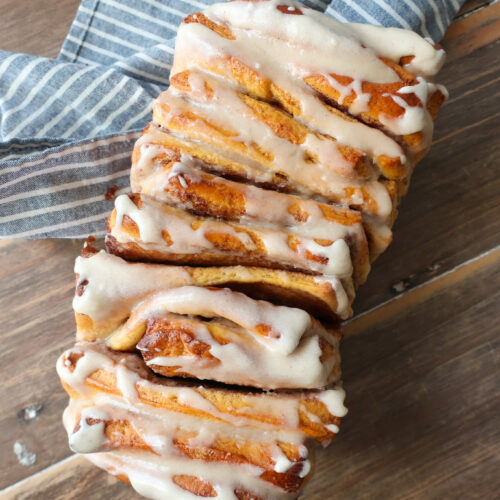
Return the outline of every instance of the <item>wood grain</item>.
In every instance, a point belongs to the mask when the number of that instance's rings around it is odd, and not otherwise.
[[[432,293],[410,292],[386,309],[383,315],[374,313],[362,321],[371,326],[345,340],[342,351],[344,378],[350,413],[343,423],[341,433],[331,447],[318,454],[317,479],[311,482],[303,496],[309,500],[323,500],[327,490],[331,498],[374,499],[398,498],[439,499],[471,498],[494,499],[500,486],[498,471],[500,452],[500,373],[498,369],[500,340],[500,324],[494,320],[500,296],[500,250],[474,264],[473,272],[463,274],[457,282],[449,275],[432,284]]]
[[[454,60],[459,57],[469,54],[480,47],[492,42],[498,39],[500,31],[500,3],[492,3],[487,7],[476,11],[472,14],[459,20],[451,25],[447,32],[443,42],[448,54],[448,60]]]
[[[48,57],[57,57],[62,43],[69,30],[79,4],[79,0],[60,0],[56,1],[50,0],[0,0],[1,21],[0,38],[0,49],[4,50]]]
[[[74,320],[71,308],[74,276],[72,271],[74,256],[79,250],[80,244],[68,245],[68,241],[32,241],[28,246],[22,241],[13,242],[9,245],[0,248],[0,325],[0,340],[2,347],[0,354],[0,368],[5,377],[0,388],[0,450],[0,487],[4,487],[62,459],[69,454],[65,434],[61,425],[61,411],[66,403],[66,397],[61,389],[54,368],[54,363],[61,351],[71,345],[74,339]],[[28,467],[20,465],[12,450],[16,440],[38,455],[36,463]],[[34,404],[43,404],[39,417],[31,421],[25,421],[20,414],[24,408]]]
[[[111,499],[116,500],[131,500],[143,498],[118,480],[94,466],[81,456],[73,455],[68,459],[45,471],[41,474],[30,477],[21,484],[17,484],[1,493],[1,499],[6,500],[25,500],[39,498],[66,500],[78,499],[95,500]],[[77,483],[74,478],[78,478]]]
[[[499,4],[493,4],[458,20],[449,30],[444,43],[451,56],[439,79],[449,86],[452,96],[438,118],[435,144],[428,157],[418,167],[395,229],[396,238],[390,250],[378,261],[355,306],[358,312],[379,308],[350,322],[343,350],[345,380],[350,413],[335,444],[319,453],[316,474],[303,497],[308,499],[343,498],[493,498],[500,485],[495,475],[499,422],[498,362],[492,349],[498,348],[498,291],[500,283],[496,251],[449,274],[444,273],[500,244],[498,146],[498,80],[500,76],[498,13]],[[79,458],[59,463],[70,455],[60,420],[66,399],[53,368],[58,354],[73,342],[74,323],[71,311],[73,261],[82,243],[64,240],[16,241],[0,241],[0,338],[2,345],[0,364],[5,381],[0,387],[0,489],[40,471],[44,471],[0,495],[4,498],[45,498],[62,499],[139,498],[129,489]],[[77,2],[47,2],[46,10],[37,9],[40,19],[32,19],[33,37],[20,38],[23,31],[12,25],[30,2],[4,1],[0,47],[17,39],[14,50],[55,55],[71,21]],[[38,456],[34,465],[20,466],[11,448],[17,440]],[[32,421],[22,420],[22,409],[34,403],[44,404],[40,415]],[[50,29],[50,15],[63,17],[67,27]],[[392,287],[405,290],[401,297]]]

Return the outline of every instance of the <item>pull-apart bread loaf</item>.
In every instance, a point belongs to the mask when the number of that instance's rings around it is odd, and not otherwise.
[[[430,146],[435,115],[447,96],[444,88],[430,81],[443,64],[444,51],[410,31],[357,24],[344,24],[290,0],[219,3],[186,18],[179,28],[169,88],[154,102],[152,118],[132,152],[131,194],[119,196],[107,223],[106,252],[87,245],[75,264],[76,290],[73,304],[77,327],[77,344],[60,356],[56,370],[71,400],[63,419],[71,449],[135,488],[142,496],[158,499],[192,499],[207,498],[258,500],[297,498],[312,469],[311,456],[314,443],[327,445],[338,431],[341,418],[346,414],[340,376],[340,322],[349,318],[356,289],[366,281],[372,263],[389,245],[398,204],[407,191],[413,170]]]

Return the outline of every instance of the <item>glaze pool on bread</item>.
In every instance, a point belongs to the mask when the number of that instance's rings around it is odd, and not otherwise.
[[[71,399],[64,420],[72,448],[149,498],[266,500],[296,498],[312,472],[311,455],[314,443],[329,444],[346,412],[340,378],[340,321],[350,318],[356,289],[365,282],[372,262],[390,243],[398,205],[407,190],[414,168],[429,148],[435,115],[447,96],[444,88],[431,81],[443,63],[445,52],[412,32],[357,24],[344,24],[289,0],[216,4],[185,19],[179,29],[170,86],[153,104],[153,118],[132,150],[131,194],[118,197],[108,221],[105,253],[88,247],[75,263],[76,291],[73,303],[79,343],[60,357],[57,371]]]

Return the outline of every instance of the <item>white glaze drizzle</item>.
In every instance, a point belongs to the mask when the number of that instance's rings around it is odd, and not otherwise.
[[[137,401],[138,397],[137,389],[136,384],[139,380],[138,375],[134,372],[127,368],[126,363],[121,362],[116,366],[115,373],[116,373],[117,387],[125,399],[129,402],[133,402]]]
[[[133,242],[144,248],[156,250],[167,256],[171,254],[190,255],[209,250],[220,256],[222,261],[224,256],[241,255],[256,251],[258,248],[249,232],[259,239],[265,250],[263,256],[278,265],[296,269],[317,272],[340,278],[349,278],[352,274],[352,264],[349,247],[343,239],[336,240],[331,244],[324,246],[309,238],[297,237],[296,250],[289,245],[288,233],[282,230],[275,230],[237,225],[232,223],[206,218],[199,218],[180,210],[161,203],[145,196],[141,197],[142,205],[140,210],[127,195],[121,195],[115,200],[116,220],[110,233],[118,242],[124,244]],[[239,241],[244,250],[223,250],[215,246],[206,236],[206,234],[222,234]],[[131,218],[139,228],[140,240],[123,231],[121,224],[125,215]],[[171,241],[167,244],[163,237],[163,231],[167,231]],[[307,258],[308,252],[326,261]]]
[[[229,25],[237,40],[230,40],[223,38],[204,26],[196,23],[184,24],[179,28],[176,46],[173,74],[186,69],[196,69],[199,61],[215,59],[230,54],[252,68],[259,67],[259,73],[271,79],[276,85],[284,90],[300,103],[302,109],[300,117],[295,117],[317,131],[335,138],[341,143],[376,156],[384,155],[404,159],[404,154],[398,144],[382,132],[355,121],[346,120],[341,114],[332,112],[315,96],[313,91],[301,79],[313,73],[327,74],[336,72],[334,66],[339,60],[351,67],[354,63],[358,73],[354,78],[362,78],[363,74],[358,72],[363,66],[357,63],[358,56],[369,54],[367,68],[378,67],[367,80],[398,81],[396,74],[378,59],[369,49],[362,49],[360,44],[327,30],[329,36],[321,41],[321,46],[314,46],[315,62],[319,53],[325,62],[330,62],[328,66],[311,68],[310,46],[294,46],[290,39],[281,40],[271,32],[263,32],[260,22],[268,16],[274,20],[273,26],[282,25],[289,29],[290,23],[305,23],[309,26],[295,29],[304,29],[306,34],[311,35],[311,16],[287,16],[286,20],[276,8],[276,2],[268,1],[245,6],[243,2],[234,2],[214,5],[204,13],[215,21],[225,20],[224,16],[231,18]],[[255,14],[251,16],[255,29],[238,28],[231,24],[237,18],[243,19],[246,15],[243,11],[249,8]],[[333,47],[341,45],[340,40],[346,41],[355,53],[342,48],[344,56],[340,57],[332,51],[332,46],[326,51],[322,47],[331,39]],[[354,69],[350,67],[349,72],[354,73]],[[375,74],[381,75],[378,79]]]
[[[96,351],[85,351],[76,347],[59,357],[56,366],[57,373],[61,380],[78,391],[85,391],[84,382],[87,377],[98,369],[112,369],[114,363],[105,355]],[[67,354],[71,353],[83,356],[78,361],[72,372],[73,363],[64,361],[69,361]]]
[[[75,312],[88,315],[94,322],[103,322],[106,326],[106,333],[110,333],[118,327],[129,317],[132,310],[145,299],[158,291],[193,284],[193,279],[185,268],[178,266],[170,266],[127,262],[118,257],[102,251],[89,257],[77,257],[75,264],[75,273],[79,275],[78,283],[87,282],[81,295],[75,294],[73,305]],[[335,292],[337,303],[337,313],[343,318],[349,316],[350,306],[350,300],[342,283],[336,277],[314,277],[320,287],[326,284],[332,287]],[[226,268],[240,278],[242,282],[252,280],[251,271],[241,266]],[[282,280],[287,279],[288,273],[278,271]]]
[[[75,414],[74,409],[70,406],[64,411],[63,420],[68,430],[69,438],[69,445],[72,451],[79,453],[91,453],[102,450],[107,440],[104,432],[106,420],[110,418],[108,413],[99,408],[93,407],[88,407],[81,409],[78,421],[78,429],[74,431],[76,425],[71,426],[73,418]],[[100,420],[97,422],[92,422],[92,420]]]
[[[196,185],[206,186],[207,191],[214,186],[235,194],[243,203],[243,207],[236,209],[234,215],[230,213],[223,218],[268,229],[278,229],[311,239],[332,240],[343,239],[350,242],[350,249],[355,272],[354,277],[356,281],[364,282],[369,271],[368,247],[362,223],[342,220],[344,216],[349,219],[349,210],[335,206],[322,204],[315,201],[228,180],[202,171],[203,164],[189,155],[184,154],[179,161],[160,168],[156,165],[145,167],[154,173],[139,182],[139,190],[145,194],[187,211],[196,212],[197,207],[188,193],[194,192],[196,197]],[[339,210],[339,219],[327,214]],[[204,206],[204,212],[213,215],[210,208]],[[211,200],[202,198],[205,205],[210,206]],[[182,179],[181,188],[175,183],[175,179]],[[153,163],[148,157],[147,163]],[[350,212],[357,216],[357,212]]]
[[[363,92],[362,87],[362,82],[355,78],[349,85],[343,85],[330,75],[328,74],[321,75],[326,79],[329,85],[340,93],[338,100],[339,105],[344,105],[345,99],[355,93],[356,97],[353,102],[349,106],[349,111],[354,114],[359,114],[370,110],[368,105],[371,97],[371,94]]]
[[[153,415],[145,413],[133,413],[112,404],[86,400],[84,404],[91,405],[81,409],[78,401],[71,400],[69,407],[65,410],[64,421],[72,448],[76,452],[85,453],[87,458],[93,461],[93,457],[106,450],[107,437],[103,434],[105,421],[83,427],[81,419],[79,431],[72,433],[78,413],[82,415],[98,416],[105,419],[108,413],[112,414],[115,421],[129,421],[139,435],[159,456],[147,452],[125,449],[111,450],[101,455],[109,458],[115,455],[129,457],[131,470],[120,470],[128,475],[133,470],[136,483],[147,482],[142,467],[146,466],[153,481],[161,479],[163,490],[180,494],[174,498],[183,498],[184,493],[188,499],[194,496],[173,482],[173,476],[180,474],[188,474],[205,481],[209,481],[219,490],[229,490],[229,486],[235,487],[245,485],[253,487],[253,491],[273,491],[279,493],[279,489],[259,478],[263,469],[248,463],[236,464],[204,461],[185,457],[174,447],[173,440],[179,432],[185,431],[182,421],[176,418],[159,420]],[[261,443],[271,454],[277,472],[286,472],[286,458],[276,444],[271,440],[266,440]],[[205,445],[209,446],[219,437],[224,437],[219,430],[208,432],[204,443],[197,443],[196,438],[188,440],[190,446]],[[302,462],[304,471],[311,467],[306,457]],[[226,479],[223,472],[230,472],[234,482]],[[273,439],[281,439],[285,437],[278,434]],[[198,426],[205,425],[198,418]],[[294,439],[303,440],[299,434]],[[157,446],[159,442],[163,443],[161,447]],[[226,437],[234,437],[227,433]],[[73,448],[74,442],[78,445]],[[288,468],[294,463],[290,462]]]
[[[387,155],[405,160],[405,155],[397,143],[382,132],[367,126],[357,121],[348,120],[340,114],[329,109],[302,80],[290,75],[286,67],[281,70],[279,58],[268,56],[266,63],[262,62],[262,58],[269,48],[269,41],[263,40],[258,44],[258,38],[243,38],[235,41],[224,39],[200,24],[184,24],[179,27],[176,48],[177,65],[173,66],[175,72],[187,69],[196,69],[197,65],[187,54],[187,50],[195,51],[196,57],[202,59],[218,58],[221,53],[234,55],[245,62],[249,67],[255,67],[257,60],[261,66],[259,72],[269,76],[274,82],[301,103],[301,115],[296,118],[318,132],[333,137],[340,143],[369,153],[373,156]],[[186,58],[185,62],[180,59],[184,54]]]
[[[367,24],[353,23],[349,23],[348,27],[359,39],[361,43],[368,46],[380,56],[389,58],[394,62],[398,63],[402,57],[412,55],[415,57],[405,66],[409,71],[419,76],[430,77],[436,75],[444,64],[446,54],[443,49],[435,49],[432,42],[423,38],[413,31],[403,29],[380,27]],[[327,22],[333,21],[333,19],[329,18]]]
[[[95,371],[101,369],[114,373],[119,366],[124,366],[131,372],[130,377],[138,377],[134,386],[139,386],[168,398],[174,397],[182,404],[213,416],[237,428],[246,426],[257,427],[268,431],[277,429],[281,431],[298,429],[298,410],[301,397],[313,397],[320,399],[324,395],[324,404],[332,415],[342,417],[347,410],[337,402],[342,402],[345,395],[344,391],[339,387],[322,391],[310,391],[304,394],[295,392],[291,393],[281,392],[279,396],[272,393],[254,393],[240,392],[244,404],[239,410],[237,415],[221,411],[202,395],[203,386],[198,387],[163,378],[156,378],[162,384],[152,382],[147,379],[149,371],[138,355],[111,352],[99,343],[80,343],[60,356],[57,368],[59,377],[69,386],[83,396],[90,397],[96,392],[85,384],[85,379]],[[139,409],[145,406],[151,411],[150,406],[136,399],[128,402],[124,397],[123,401],[130,407]],[[66,366],[62,360],[68,359],[71,354],[83,355],[71,366]],[[275,425],[269,422],[256,420],[254,416],[264,415],[280,422]],[[159,409],[155,410],[164,416],[171,415],[171,411]],[[183,418],[189,419],[188,415],[183,414]]]
[[[242,309],[247,311],[252,318],[260,308],[261,315],[255,321],[262,321],[261,325],[266,325],[267,318],[262,317],[262,310],[267,303],[252,301],[246,297],[227,290],[216,291],[192,288],[198,292],[193,304],[193,297],[189,295],[187,301],[184,289],[171,290],[166,300],[165,294],[158,294],[142,304],[120,330],[115,334],[126,336],[128,331],[134,331],[148,320],[158,317],[167,322],[182,320],[178,315],[172,315],[171,311],[178,312],[177,301],[170,302],[168,298],[177,297],[182,304],[190,303],[183,314],[196,314],[211,317],[215,314],[221,315],[219,307],[215,307],[207,313],[207,304],[213,304],[214,299],[224,306],[223,317],[227,317],[227,311],[238,311],[237,319],[231,317],[232,321],[218,320],[217,325],[223,327],[228,335],[223,345],[213,338],[206,324],[188,319],[185,325],[193,334],[195,339],[209,345],[211,355],[216,359],[200,359],[195,356],[163,356],[159,354],[148,360],[148,365],[175,367],[199,379],[217,380],[225,383],[247,385],[269,389],[282,388],[319,388],[338,380],[340,360],[338,352],[338,339],[329,334],[319,323],[315,322],[308,326],[298,335],[289,331],[283,322],[293,310],[289,308],[276,308],[270,311],[279,329],[272,332],[270,338],[253,332],[248,326],[239,327]],[[333,354],[322,362],[321,338],[332,346]],[[291,313],[290,318],[293,324],[297,324],[297,318]],[[254,306],[249,308],[249,301]]]
[[[303,444],[305,436],[299,431],[291,432],[279,425],[264,432],[258,428],[267,424],[253,423],[243,416],[232,417],[239,420],[239,426],[232,421],[227,423],[208,421],[204,418],[184,414],[148,405],[139,400],[135,392],[130,390],[131,383],[150,386],[152,382],[142,379],[140,373],[144,368],[134,355],[116,354],[106,350],[99,344],[80,344],[60,357],[68,360],[72,353],[83,355],[70,366],[60,362],[60,376],[81,396],[76,400],[72,400],[64,416],[64,422],[72,443],[77,451],[87,453],[88,458],[102,467],[116,474],[126,474],[139,492],[149,494],[146,485],[152,481],[155,485],[153,497],[177,492],[190,498],[194,497],[174,483],[174,475],[191,475],[214,486],[219,498],[233,498],[235,488],[243,488],[267,498],[289,498],[283,491],[259,477],[264,469],[247,463],[238,464],[206,462],[184,457],[175,447],[172,440],[178,432],[194,432],[193,436],[188,438],[189,447],[208,446],[225,435],[237,440],[258,441],[270,454],[274,470],[278,473],[285,473],[296,463],[286,457],[277,443],[291,443],[298,447],[302,467],[298,474],[303,479],[310,470],[307,449]],[[122,449],[96,453],[110,448],[104,432],[104,422],[110,419],[121,421],[129,421],[139,435],[156,453]],[[279,414],[286,415],[290,425],[291,421],[297,418],[301,395],[291,396],[283,395],[274,398],[269,395],[254,395],[246,394],[246,398],[261,400],[266,415]],[[102,368],[116,374],[117,379],[126,379],[125,383],[117,381],[123,397],[94,389],[88,391],[84,383],[89,366],[95,366],[107,359]],[[206,399],[203,405],[189,393],[194,389],[154,384],[157,391],[176,391],[177,399],[203,411],[207,404],[212,407],[209,413],[214,414],[213,407]],[[337,403],[331,404],[336,398],[328,394],[325,398],[337,412]],[[318,398],[325,391],[317,391],[309,394]],[[91,425],[87,421],[88,417],[100,421]],[[289,413],[295,414],[295,418],[289,419]],[[119,371],[131,373],[118,375]],[[86,368],[78,368],[81,362]],[[74,432],[78,422],[80,428]]]
[[[190,286],[178,288],[157,293],[138,307],[124,326],[123,330],[135,330],[137,324],[145,322],[150,318],[161,317],[166,313],[172,313],[184,315],[196,315],[208,318],[225,318],[256,334],[252,337],[268,349],[286,356],[290,354],[297,348],[301,338],[313,325],[311,316],[301,309],[282,306],[277,306],[265,301],[256,301],[241,293],[232,291],[228,289],[214,289]],[[269,331],[267,335],[260,334],[258,328],[262,326],[268,327]],[[323,328],[316,324],[314,330],[319,331]]]
[[[245,32],[250,37],[272,40],[267,52],[282,53],[293,68],[313,68],[320,73],[332,73],[345,75],[362,80],[384,83],[399,81],[395,72],[376,57],[370,48],[363,48],[351,31],[349,24],[341,23],[306,7],[302,4],[290,1],[270,0],[251,4],[243,1],[214,4],[203,11],[204,15],[216,22],[228,26],[237,40]],[[289,5],[300,9],[304,15],[287,15],[277,9],[277,5]],[[314,59],[311,61],[311,54],[314,50]]]
[[[332,369],[335,364],[336,356],[332,356],[326,363],[319,360],[322,353],[319,347],[317,338],[307,337],[293,353],[287,356],[281,356],[267,350],[258,350],[247,345],[245,349],[233,343],[219,346],[212,340],[210,352],[219,362],[204,361],[188,356],[156,356],[148,361],[148,365],[169,366],[178,366],[180,371],[186,372],[198,379],[213,380],[234,384],[247,385],[269,389],[284,388],[319,388],[338,379],[338,374],[333,376]]]
[[[162,121],[168,124],[174,118],[190,110],[206,120],[232,133],[227,141],[240,142],[246,144],[250,151],[257,145],[263,150],[271,154],[269,168],[278,173],[283,173],[295,183],[327,197],[343,200],[349,204],[362,204],[359,191],[362,187],[376,203],[375,213],[384,219],[392,212],[392,202],[385,187],[374,178],[360,178],[340,152],[336,143],[328,138],[309,133],[304,143],[297,145],[276,135],[269,126],[255,116],[253,111],[240,99],[234,89],[193,71],[189,78],[192,91],[185,94],[172,86],[158,97],[155,108]],[[328,111],[318,98],[308,94],[310,99],[301,101],[304,106],[309,106],[315,121],[323,117],[326,124],[336,120],[342,121],[341,131],[345,132],[359,126],[366,127],[368,135],[374,135],[373,142],[374,148],[379,146],[387,140],[394,142],[381,132],[351,120],[346,120]],[[228,147],[224,142],[218,141],[216,137],[198,130],[196,139],[223,149]],[[209,81],[214,93],[212,97],[208,97],[202,85],[192,83],[202,79]],[[402,151],[398,145],[392,156],[403,156]],[[317,163],[308,163],[308,158],[311,154],[317,159]],[[162,117],[162,110],[163,105],[168,105],[168,112]],[[353,137],[359,137],[357,130],[352,130]],[[351,200],[346,193],[354,190]],[[319,132],[338,138],[324,130]],[[190,24],[186,26],[201,26],[196,24]],[[377,154],[387,153],[383,151]]]
[[[133,304],[153,291],[192,283],[192,277],[183,267],[159,266],[137,263],[129,263],[118,257],[102,251],[89,257],[77,257],[73,271],[79,276],[78,283],[88,282],[81,294],[75,294],[73,301],[73,309],[78,313],[86,314],[95,320],[106,319],[111,315],[116,314],[122,319],[126,318]]]
[[[167,189],[173,178],[183,178],[186,183],[182,188],[189,189],[189,183],[203,183],[205,178],[212,184],[223,186],[242,194],[245,201],[245,211],[238,219],[243,222],[257,222],[263,227],[274,227],[285,228],[289,232],[310,238],[335,239],[344,238],[351,236],[359,240],[365,238],[361,223],[345,224],[327,218],[320,207],[324,206],[315,201],[274,191],[263,189],[252,185],[235,182],[203,172],[201,163],[189,155],[182,155],[181,159],[170,167],[168,175],[164,175],[166,171],[156,168],[155,173],[143,181],[140,186],[140,191],[155,198],[187,208],[192,209],[192,205],[183,204],[182,197],[176,197]],[[304,220],[297,219],[293,214],[293,208],[300,210],[301,214],[305,214]],[[144,159],[145,163],[151,160]],[[326,210],[331,206],[325,206]]]
[[[189,74],[190,92],[186,94],[173,87],[159,96],[157,102],[161,104],[168,104],[170,111],[167,116],[167,120],[189,109],[221,127],[235,131],[230,140],[242,142],[249,146],[256,144],[273,154],[274,170],[285,172],[293,178],[300,178],[300,171],[305,169],[310,175],[317,169],[331,171],[331,177],[341,183],[339,176],[355,177],[348,162],[342,155],[336,143],[329,138],[320,138],[311,133],[307,134],[305,143],[297,145],[276,135],[269,126],[257,118],[254,113],[242,100],[234,89],[227,85],[222,85],[215,80],[194,71]],[[307,153],[314,154],[318,157],[319,162],[311,166],[305,162]],[[204,82],[208,82],[213,90],[213,94],[210,98],[205,91]],[[190,98],[189,104],[183,98]]]
[[[425,146],[431,141],[432,121],[426,109],[428,98],[438,87],[423,78],[437,73],[445,54],[411,32],[356,24],[345,25],[293,2],[271,0],[267,2],[235,2],[211,6],[205,13],[210,19],[229,26],[236,39],[227,40],[198,24],[183,25],[179,31],[174,71],[197,68],[197,62],[232,55],[254,68],[298,100],[302,112],[296,117],[314,130],[375,156],[385,155],[407,161],[399,145],[382,132],[353,121],[347,121],[327,108],[301,80],[308,75],[321,74],[338,90],[340,104],[355,91],[357,97],[348,110],[354,114],[367,112],[370,95],[362,92],[362,82],[389,83],[400,81],[396,73],[377,57],[384,56],[398,63],[402,56],[414,55],[406,68],[418,75],[417,84],[404,87],[390,98],[404,110],[402,116],[396,118],[380,115],[380,121],[389,132],[402,135],[422,132]],[[179,403],[221,418],[225,422],[209,423],[200,429],[199,418],[148,407],[138,399],[138,386],[150,387],[156,384],[143,378],[128,357],[113,357],[100,347],[79,346],[72,351],[82,357],[73,363],[66,356],[59,359],[57,369],[61,380],[88,399],[71,405],[64,418],[70,437],[70,445],[76,452],[91,453],[91,459],[103,467],[127,475],[136,490],[152,498],[197,498],[171,481],[174,474],[189,474],[214,483],[218,500],[236,499],[234,488],[242,486],[267,498],[289,498],[285,493],[258,478],[263,469],[253,466],[204,463],[175,456],[169,438],[175,429],[197,429],[196,435],[188,441],[193,445],[209,445],[223,430],[236,429],[241,435],[254,436],[272,446],[274,472],[285,473],[294,465],[275,443],[280,436],[290,438],[300,445],[303,465],[300,477],[308,475],[310,466],[300,433],[280,430],[276,427],[257,424],[248,417],[224,414],[202,395],[203,388],[185,387],[164,383],[161,393],[175,394]],[[118,308],[124,320],[133,306],[138,306],[134,313],[143,318],[172,311],[177,314],[223,317],[242,326],[250,334],[260,324],[271,324],[273,335],[251,337],[273,355],[252,363],[252,356],[232,343],[219,345],[204,326],[196,334],[211,345],[211,353],[225,364],[224,378],[236,369],[264,371],[271,379],[295,370],[302,387],[308,387],[308,380],[325,381],[324,374],[318,376],[319,339],[324,333],[289,307],[270,310],[261,302],[255,307],[228,290],[214,292],[194,287],[185,287],[173,292],[161,292],[138,305],[147,295],[165,286],[164,278],[172,279],[176,286],[189,284],[189,273],[182,269],[158,279],[156,271],[150,275],[159,282],[147,283],[142,273],[152,268],[138,266],[135,288],[124,278],[111,291],[98,289],[103,282],[106,287],[117,277],[110,272],[104,277],[89,276],[89,266],[81,262],[79,282],[89,281],[80,296],[75,297],[75,310],[96,318],[106,318],[110,308],[99,304],[99,300],[118,295],[126,305]],[[215,106],[200,96],[201,80],[196,75],[189,81],[193,90],[189,107],[213,123],[233,127],[237,134],[232,138],[246,145],[258,144],[273,153],[275,172],[286,171],[293,180],[310,188],[303,153],[311,153],[319,159],[313,191],[328,195],[317,187],[324,183],[337,190],[352,186],[353,172],[341,156],[335,143],[311,132],[299,148],[272,135],[268,127],[253,119],[238,96],[234,85],[216,87]],[[288,227],[290,233],[307,236],[302,242],[303,249],[319,255],[324,251],[310,236],[329,226],[317,212],[304,226],[288,222],[284,211],[266,218],[260,214],[258,188],[246,187],[248,218]],[[92,453],[105,449],[104,421],[112,414],[113,418],[128,417],[140,435],[159,455],[118,450],[107,453]],[[126,214],[138,224],[142,240],[147,243],[164,244],[160,228],[166,213],[145,216],[145,208],[139,209],[125,196],[116,200],[118,228]],[[322,422],[317,415],[307,412],[297,397],[269,397],[254,400],[251,411],[275,412],[291,428],[297,426],[299,406],[316,423]],[[320,271],[346,278],[352,271],[344,230],[336,226],[335,230],[341,234],[329,248],[328,259],[341,263],[339,267],[325,267]],[[97,395],[84,384],[85,378],[98,368],[113,372],[121,396]],[[386,188],[372,179],[359,182],[377,202],[376,216],[387,221],[393,211]],[[342,418],[346,413],[343,388],[313,392],[331,414]],[[173,223],[179,231],[172,250],[202,241],[203,231],[195,235],[177,218]],[[263,230],[260,234],[267,249],[281,256],[290,251],[276,232]],[[160,148],[148,147],[140,161],[137,177],[145,179],[153,173],[153,159]],[[171,89],[166,97],[172,116],[187,109],[183,93]],[[172,172],[185,190],[188,186],[182,163]],[[344,86],[332,80],[331,73],[350,76],[354,81]],[[284,17],[277,9],[278,5],[285,5],[290,13],[300,8],[305,15]],[[422,106],[411,106],[398,95],[415,94]],[[169,365],[175,361],[158,355],[149,363]],[[237,237],[251,250],[253,240],[244,233]],[[338,293],[341,304],[349,300],[343,288]],[[338,432],[337,424],[324,424],[333,435]],[[308,354],[300,359],[293,358],[302,348]],[[207,366],[206,377],[217,371]],[[100,264],[101,271],[105,259],[96,256]],[[225,300],[213,300],[217,293]],[[363,199],[349,201],[360,204]],[[249,428],[251,423],[260,429]]]
[[[172,499],[187,500],[197,500],[201,498],[185,490],[172,481],[174,475],[189,475],[200,478],[215,485],[216,496],[217,500],[236,500],[237,498],[234,492],[236,488],[245,489],[266,499],[289,500],[296,498],[296,494],[287,493],[275,486],[257,477],[253,468],[226,464],[206,463],[189,459],[160,460],[148,455],[138,452],[128,452],[115,451],[104,454],[100,453],[87,456],[94,464],[106,470],[110,470],[127,475],[133,487],[143,496],[158,500]]]
[[[278,443],[286,443],[296,447],[300,455],[300,461],[304,466],[308,456],[308,450],[304,443],[304,433],[276,430],[263,432],[250,427],[235,427],[224,423],[209,421],[197,416],[186,416],[170,412],[159,412],[153,407],[125,402],[119,398],[100,393],[89,398],[71,399],[63,419],[71,441],[82,441],[82,449],[74,450],[83,453],[90,453],[109,450],[113,446],[104,433],[104,425],[108,422],[128,422],[144,442],[158,455],[164,457],[182,456],[173,442],[174,437],[180,437],[192,448],[215,446],[219,439],[231,438],[243,445],[247,443],[257,443],[266,450],[273,463],[272,469],[281,473],[288,471],[295,463],[285,456]],[[102,420],[97,424],[81,428],[81,421],[89,418]]]
[[[273,181],[273,172],[265,168],[257,162],[243,155],[237,154],[231,151],[224,151],[224,156],[229,159],[244,165],[245,172],[239,173],[253,182],[267,183]],[[155,149],[149,153],[153,156],[158,152],[169,154],[171,151],[164,144],[166,133],[162,131],[158,125],[152,122],[145,134],[140,137],[136,143],[136,147],[140,147],[141,151],[151,148]],[[131,175],[131,184],[134,192],[140,192],[139,183],[140,179],[148,175],[149,170],[140,168],[136,170],[134,165]],[[199,147],[199,144],[186,138],[182,134],[169,131],[167,136],[172,136],[184,146],[190,148],[194,151]],[[222,152],[208,144],[204,144],[204,148],[211,152],[220,154]],[[221,171],[221,167],[215,164],[210,167],[215,170]],[[312,191],[307,191],[303,188],[306,194],[310,195]]]
[[[340,387],[336,387],[338,388],[328,390],[318,393],[317,397],[327,408],[330,413],[339,417],[343,417],[347,414],[347,410],[344,405],[345,395],[345,391]]]
[[[292,67],[291,73],[305,74],[318,73],[326,77],[333,73],[351,77],[354,81],[340,92],[349,96],[351,89],[356,91],[358,98],[349,111],[358,114],[370,98],[361,92],[361,82],[388,83],[400,81],[395,72],[380,60],[378,56],[386,57],[397,63],[404,55],[414,55],[413,59],[408,65],[409,70],[416,70],[417,75],[434,75],[444,63],[444,51],[435,49],[430,43],[413,32],[394,28],[384,28],[362,24],[344,24],[313,10],[300,7],[304,15],[286,16],[275,7],[282,2],[269,1],[256,6],[237,6],[222,4],[215,5],[208,9],[207,16],[212,16],[235,30],[237,39],[240,30],[244,30],[246,34],[255,32],[258,37],[271,38],[273,42],[272,46]],[[421,100],[422,106],[412,116],[399,119],[396,126],[388,127],[392,132],[400,134],[411,133],[418,131],[426,111],[427,96]],[[312,63],[307,49],[313,49],[315,54],[314,63]],[[404,132],[397,126],[403,122],[408,132]],[[293,50],[282,50],[280,43]],[[426,86],[427,82],[422,79],[422,85]],[[291,6],[300,6],[290,1]]]

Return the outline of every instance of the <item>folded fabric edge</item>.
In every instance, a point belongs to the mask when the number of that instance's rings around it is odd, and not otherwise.
[[[0,162],[0,237],[17,238],[47,238],[51,237],[84,238],[91,233],[101,237],[104,233],[104,222],[110,210],[110,202],[115,196],[129,191],[130,156],[135,142],[139,136],[140,130],[136,130],[126,133],[109,135],[98,138],[73,142],[50,148],[42,152],[18,159]]]

